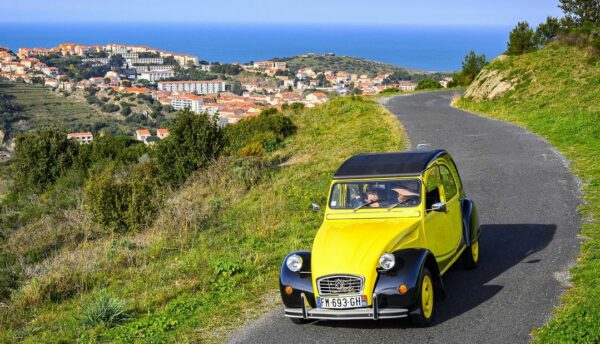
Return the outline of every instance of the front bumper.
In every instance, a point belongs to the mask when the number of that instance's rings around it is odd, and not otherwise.
[[[350,309],[325,309],[313,308],[307,305],[306,297],[303,292],[301,295],[302,301],[302,308],[285,308],[284,313],[286,317],[295,318],[299,318],[307,320],[369,320],[390,319],[408,317],[409,309],[399,308],[379,308],[376,294],[373,295],[373,307]]]

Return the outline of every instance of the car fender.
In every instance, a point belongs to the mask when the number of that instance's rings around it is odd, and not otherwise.
[[[480,228],[478,214],[477,209],[475,204],[472,200],[468,198],[461,199],[462,209],[463,233],[463,238],[465,242],[467,247],[470,247],[471,243],[475,242],[479,240],[480,232]]]
[[[396,259],[396,265],[391,270],[387,271],[380,270],[374,291],[377,295],[378,307],[390,307],[411,308],[415,306],[418,300],[419,292],[419,280],[425,266],[427,266],[436,281],[436,287],[441,297],[445,296],[441,274],[434,256],[429,250],[422,248],[412,248],[410,249],[403,249],[393,253]],[[402,283],[407,286],[407,292],[404,294],[400,294],[399,287]]]
[[[311,251],[297,251],[289,254],[284,258],[280,272],[279,284],[282,300],[285,306],[289,308],[301,308],[301,294],[305,294],[307,300],[312,307],[315,307],[315,301],[310,268],[311,266]],[[287,259],[291,254],[296,254],[300,256],[303,262],[300,271],[294,272],[289,269],[286,264]],[[293,289],[291,296],[286,294],[285,288],[290,285]]]

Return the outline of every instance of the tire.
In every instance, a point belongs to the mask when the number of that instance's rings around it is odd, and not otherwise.
[[[307,320],[302,318],[288,318],[295,324],[299,324],[299,325],[308,323],[311,320]]]
[[[426,327],[430,325],[435,314],[435,309],[436,297],[434,280],[429,270],[425,266],[419,280],[419,289],[417,306],[410,314],[410,319],[413,324],[418,327]]]
[[[474,269],[476,268],[478,264],[479,254],[479,243],[480,242],[476,241],[466,248],[462,255],[463,264],[466,269]]]

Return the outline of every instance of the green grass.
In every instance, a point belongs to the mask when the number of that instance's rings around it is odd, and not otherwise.
[[[286,140],[283,147],[269,156],[269,163],[245,161],[230,157],[220,158],[203,171],[193,174],[179,191],[173,193],[151,227],[137,234],[103,236],[63,248],[45,260],[29,267],[30,277],[0,310],[0,342],[130,342],[151,343],[180,342],[221,342],[233,330],[278,304],[278,273],[283,257],[292,250],[309,248],[322,218],[309,210],[311,201],[324,204],[331,176],[342,161],[357,152],[402,150],[405,146],[405,137],[395,118],[375,102],[367,99],[343,97],[318,107],[291,115],[299,131]],[[113,327],[105,326],[101,321],[82,322],[103,294],[124,302],[117,309],[128,317]],[[69,220],[71,226],[88,228],[89,222],[81,215],[79,224]],[[26,225],[12,234],[23,237],[28,229]]]
[[[600,343],[600,113],[600,60],[576,48],[552,45],[542,50],[521,56],[513,56],[504,61],[493,62],[488,68],[502,70],[509,75],[508,80],[518,76],[521,82],[514,90],[494,100],[477,102],[465,99],[460,100],[456,103],[459,107],[493,117],[517,123],[544,137],[571,161],[570,170],[582,180],[584,204],[579,209],[583,220],[582,235],[588,239],[583,243],[576,268],[571,269],[573,286],[568,289],[550,321],[543,327],[533,332],[537,343]]]
[[[23,83],[4,82],[0,82],[0,93],[16,96],[15,102],[23,107],[23,114],[29,118],[23,126],[13,125],[12,130],[26,130],[46,127],[51,126],[61,126],[73,131],[84,130],[90,130],[104,126],[112,125],[117,127],[121,126],[117,123],[121,120],[119,116],[105,114],[98,111],[91,107],[83,99],[75,99],[75,96],[65,97],[59,93],[51,91],[49,88],[38,85],[31,85]]]

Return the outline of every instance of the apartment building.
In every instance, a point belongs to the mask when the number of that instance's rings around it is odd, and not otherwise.
[[[202,94],[217,93],[226,91],[227,85],[225,81],[221,80],[211,80],[207,81],[168,81],[158,82],[158,90],[163,90],[173,92],[177,91],[180,92]]]
[[[201,106],[203,103],[204,98],[197,95],[191,94],[185,94],[181,95],[176,95],[172,96],[171,105],[175,110],[181,110],[187,108],[196,113],[202,112]]]
[[[166,70],[164,71],[146,71],[141,73],[138,77],[138,79],[143,79],[148,80],[148,81],[153,83],[162,80],[174,77],[174,75],[175,75],[173,71]]]

